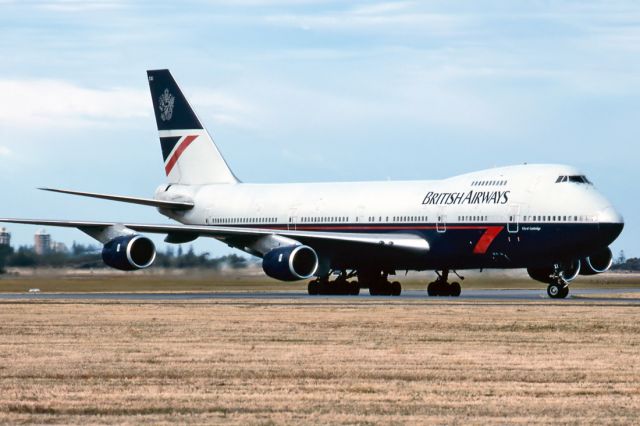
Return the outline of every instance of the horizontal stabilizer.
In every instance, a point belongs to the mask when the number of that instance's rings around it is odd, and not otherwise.
[[[155,207],[164,209],[177,210],[191,210],[195,205],[191,202],[166,201],[156,199],[142,198],[123,196],[85,192],[48,188],[38,188],[38,189],[51,192],[61,193],[108,200]]]

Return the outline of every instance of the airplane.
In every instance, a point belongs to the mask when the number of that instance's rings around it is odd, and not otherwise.
[[[359,294],[361,288],[368,288],[371,295],[401,295],[401,284],[388,278],[402,271],[435,271],[438,278],[426,286],[428,296],[460,296],[461,284],[449,280],[450,274],[469,269],[503,269],[526,268],[530,277],[547,285],[547,293],[552,298],[565,298],[569,293],[569,283],[579,276],[603,273],[611,267],[613,257],[609,245],[623,232],[623,217],[580,171],[569,165],[529,164],[483,170],[440,180],[323,183],[254,184],[241,182],[232,171],[169,71],[163,69],[146,71],[148,79],[167,180],[157,188],[153,199],[48,188],[42,190],[154,207],[177,224],[147,224],[58,220],[0,219],[4,222],[77,228],[103,244],[102,257],[106,265],[120,270],[131,271],[151,267],[156,257],[155,245],[142,233],[163,234],[167,243],[182,244],[203,237],[214,238],[232,247],[261,258],[264,274],[281,281],[309,280],[308,294]]]

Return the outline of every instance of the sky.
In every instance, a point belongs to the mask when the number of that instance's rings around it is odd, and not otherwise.
[[[0,0],[0,180],[3,184],[0,216],[13,217],[167,223],[154,209],[42,192],[35,189],[44,186],[149,197],[165,178],[145,70],[169,67],[238,177],[247,182],[290,182],[410,179],[435,179],[495,166],[528,163],[560,163],[578,166],[625,216],[626,228],[612,250],[640,257],[638,138],[640,134],[640,1],[501,0],[419,1],[211,0],[177,2],[105,0],[22,1]],[[54,241],[89,243],[93,240],[77,230],[49,229]],[[32,244],[35,227],[10,225],[14,244]],[[195,248],[218,256],[231,250],[216,241],[199,239]]]

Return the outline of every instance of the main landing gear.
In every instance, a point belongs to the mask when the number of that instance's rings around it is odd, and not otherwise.
[[[388,279],[389,272],[377,271],[358,271],[358,277],[363,287],[368,287],[370,295],[375,296],[400,296],[402,291],[401,285],[398,281],[390,282]]]
[[[449,270],[445,269],[440,273],[436,271],[438,278],[433,282],[429,283],[427,287],[427,291],[429,296],[451,296],[456,297],[460,296],[461,292],[461,285],[457,282],[449,283],[448,280]],[[454,272],[461,280],[465,279]]]
[[[358,295],[360,291],[360,287],[358,281],[349,281],[355,274],[347,274],[346,272],[342,272],[339,277],[333,281],[329,281],[330,274],[326,276],[320,277],[312,281],[308,285],[308,295]]]
[[[344,271],[333,281],[328,280],[331,274],[315,279],[308,284],[308,295],[358,295],[361,287],[368,288],[371,296],[399,296],[402,291],[401,285],[398,281],[388,282],[388,273],[380,271],[353,271],[349,273]],[[349,280],[357,276],[359,281],[353,280]]]

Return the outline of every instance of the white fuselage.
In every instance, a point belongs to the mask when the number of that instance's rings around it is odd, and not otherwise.
[[[220,184],[196,186],[164,185],[156,191],[156,198],[164,200],[192,200],[196,207],[185,213],[171,213],[170,217],[185,224],[200,225],[279,225],[293,229],[318,225],[351,225],[410,223],[431,223],[443,226],[465,223],[509,223],[523,226],[528,223],[573,223],[622,222],[622,218],[608,201],[591,184],[556,183],[558,176],[581,175],[572,167],[552,165],[523,165],[480,171],[441,180],[417,181],[273,184]]]

